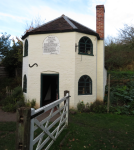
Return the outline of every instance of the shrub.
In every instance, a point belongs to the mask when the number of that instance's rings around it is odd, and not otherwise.
[[[132,101],[131,101],[130,105],[130,109],[134,110],[134,100]]]
[[[127,85],[123,86],[120,86],[118,85],[110,88],[110,102],[111,104],[115,104],[118,105],[118,103],[121,105],[127,104],[134,100],[134,88],[132,83],[130,82],[129,81],[130,85],[128,86],[129,85],[125,86]],[[104,99],[104,100],[106,103],[108,98],[107,91],[107,86],[106,88],[106,93]]]
[[[25,102],[26,107],[29,107],[34,108],[36,104],[36,100],[34,99],[30,100],[32,101],[28,100]]]
[[[10,104],[10,103],[2,107],[2,110],[8,112],[15,112],[16,110],[16,106],[14,104]]]
[[[82,101],[78,103],[77,106],[78,111],[83,112],[85,108],[85,105],[83,101]]]
[[[26,106],[24,101],[20,100],[21,101],[17,101],[15,107],[16,105],[16,109],[22,107]]]
[[[30,105],[31,105],[29,100],[25,100],[27,101],[25,103],[26,107],[30,107]]]
[[[23,96],[22,87],[19,87],[19,86],[15,88],[14,89],[12,96],[13,97],[17,99],[18,99],[18,101],[23,99],[24,101]]]
[[[12,96],[10,96],[6,97],[3,101],[2,99],[2,107],[3,105],[2,109],[5,111],[12,111],[10,112],[14,111],[12,112],[17,111],[15,110],[19,107],[25,106],[23,94],[22,89],[21,87],[18,87],[14,88],[14,90]]]
[[[36,100],[34,99],[32,99],[31,104],[31,108],[34,108],[36,104]]]
[[[79,102],[77,105],[77,107],[78,111],[83,112],[92,112],[101,113],[105,113],[106,111],[106,104],[105,106],[103,101],[99,101],[97,100],[92,104],[91,105],[88,103],[85,105],[83,101]]]
[[[93,104],[90,105],[90,112],[103,113],[107,112],[106,111],[106,104],[105,106],[103,101],[96,100]]]

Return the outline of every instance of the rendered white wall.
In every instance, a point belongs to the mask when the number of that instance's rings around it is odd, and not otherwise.
[[[38,65],[38,67],[35,66],[31,68],[28,67],[28,82],[27,89],[28,91],[27,98],[30,100],[34,98],[36,100],[38,107],[40,106],[40,102],[41,78],[41,73],[49,73],[54,72],[59,73],[59,98],[62,98],[64,95],[64,90],[69,90],[70,92],[71,97],[70,100],[70,105],[73,105],[74,101],[74,86],[75,70],[74,72],[75,64],[75,33],[73,32],[69,32],[71,33],[62,33],[48,34],[30,35],[29,37],[28,44],[29,42],[28,58],[29,64],[32,65],[35,63],[39,64]],[[49,55],[43,54],[43,42],[46,37],[48,36],[51,35],[55,36],[59,39],[60,43],[60,54],[58,55],[53,54]]]
[[[104,40],[98,40],[97,49],[98,52],[97,57],[97,100],[99,100],[103,101],[105,88],[104,83],[105,85],[105,80],[104,65]]]
[[[105,87],[107,83],[107,71],[104,67],[104,93],[105,91]]]
[[[27,84],[28,82],[28,68],[29,70],[28,65],[29,61],[28,58],[29,58],[27,55],[26,57],[23,57],[22,69],[22,89],[23,87],[23,80],[25,73],[27,78]],[[23,42],[23,56],[24,56],[24,44],[26,39],[29,40],[29,38],[26,38]],[[25,100],[26,98],[27,100],[27,96],[28,90],[27,88],[27,93],[24,93]],[[29,49],[29,44],[28,47]]]
[[[77,47],[77,52],[75,52],[75,95],[74,106],[76,109],[78,102],[83,100],[86,105],[87,101],[89,103],[94,102],[96,100],[96,96],[97,92],[96,94],[97,82],[97,78],[96,74],[97,66],[96,62],[97,60],[97,40],[96,36],[88,35],[89,34],[77,33],[76,31],[75,36],[75,43],[77,43],[78,44],[80,39],[84,36],[86,36],[90,38],[93,44],[93,55],[95,56],[83,55],[78,54],[78,49]],[[84,75],[88,75],[92,80],[92,95],[78,95],[78,82],[81,76],[83,76]]]
[[[72,107],[76,108],[78,102],[83,100],[86,105],[87,101],[88,103],[93,102],[97,99],[103,100],[104,94],[104,90],[106,78],[106,70],[104,73],[104,44],[102,40],[97,40],[96,36],[75,32],[70,32],[66,33],[59,33],[47,34],[31,35],[27,38],[28,40],[28,55],[27,57],[23,57],[23,77],[25,73],[27,76],[27,94],[25,94],[25,97],[30,100],[35,99],[36,99],[37,106],[40,107],[41,85],[41,74],[59,74],[59,98],[62,98],[64,96],[64,92],[65,90],[69,90],[71,95],[70,102],[70,107]],[[43,42],[45,38],[50,35],[56,36],[59,39],[60,43],[60,54],[56,55],[57,54],[43,54]],[[78,52],[78,47],[76,53],[75,50],[75,43],[79,44],[79,40],[84,36],[86,36],[90,38],[93,44],[93,55],[95,56],[83,55],[79,55]],[[92,80],[92,95],[78,95],[78,82],[79,80],[82,75],[89,75]],[[31,68],[29,68],[29,64],[32,65],[35,63],[39,64],[38,65],[38,67],[34,66]]]

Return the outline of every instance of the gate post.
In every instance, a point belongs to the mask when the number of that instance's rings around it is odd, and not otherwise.
[[[26,107],[20,107],[22,108],[18,108],[17,111],[17,124],[16,139],[16,150],[29,150],[30,140],[30,121],[31,113],[31,109]]]
[[[65,102],[64,100],[64,106],[67,101],[66,111],[68,111],[68,113],[66,115],[67,119],[66,124],[68,127],[69,115],[69,99],[70,95],[69,97],[69,91],[65,90],[64,92],[64,96],[67,96],[68,93],[68,98],[67,98]]]

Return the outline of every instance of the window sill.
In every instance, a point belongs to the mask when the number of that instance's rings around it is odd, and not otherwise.
[[[89,54],[79,53],[77,54],[82,55],[95,56],[93,54]]]
[[[24,57],[28,57],[28,55],[26,56],[22,56]]]

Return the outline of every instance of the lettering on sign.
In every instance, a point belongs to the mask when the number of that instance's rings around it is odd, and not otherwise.
[[[57,37],[53,36],[49,36],[44,40],[43,47],[43,53],[46,54],[59,54],[60,50],[60,46],[59,39]]]

